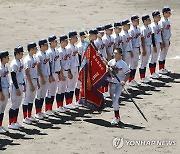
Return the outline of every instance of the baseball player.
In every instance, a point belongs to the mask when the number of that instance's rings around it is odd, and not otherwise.
[[[122,39],[122,47],[123,55],[123,59],[126,63],[129,67],[130,66],[131,58],[133,58],[132,45],[131,37],[128,32],[128,31],[130,28],[130,21],[127,19],[122,21],[123,30],[121,31],[120,35]]]
[[[25,96],[23,104],[23,114],[24,120],[23,118],[23,123],[27,124],[31,124],[33,122],[37,122],[37,120],[33,117],[32,116],[32,111],[33,103],[35,99],[37,90],[37,88],[40,88],[40,85],[38,80],[37,69],[37,62],[34,56],[37,52],[37,46],[35,42],[32,42],[27,45],[28,55],[24,58],[24,62],[25,78],[26,89]]]
[[[98,37],[98,33],[97,29],[92,29],[90,30],[89,31],[89,39],[90,41],[96,49],[97,50],[98,50],[95,44],[95,40],[96,41]]]
[[[98,32],[98,35],[96,36],[98,36],[96,40],[95,39],[94,43],[97,48],[101,53],[104,58],[107,59],[106,46],[103,41],[102,39],[104,35],[104,26],[100,26],[96,28]]]
[[[0,64],[0,133],[6,133],[7,131],[2,125],[3,120],[4,116],[4,112],[8,101],[9,95],[9,85],[8,72],[9,74],[8,69],[6,65],[9,61],[9,52],[7,51],[1,51],[0,54],[1,63]]]
[[[102,55],[105,59],[107,59],[106,46],[103,41],[102,38],[104,35],[104,26],[100,26],[96,28],[98,32],[97,36],[98,36],[96,40],[94,41],[95,47],[96,45],[97,50],[99,50]],[[108,83],[106,83],[102,86],[102,90],[104,93],[103,94],[105,98],[109,96],[108,87]]]
[[[73,108],[70,103],[72,102],[70,96],[70,89],[68,87],[69,84],[68,83],[72,78],[73,80],[73,76],[71,72],[70,66],[70,53],[67,52],[66,47],[68,44],[68,36],[66,35],[61,35],[60,38],[60,47],[58,49],[60,57],[61,70],[60,73],[61,79],[58,83],[58,87],[57,92],[56,99],[58,107],[58,111],[61,112],[65,112],[66,110],[67,109],[63,107],[64,98],[65,96],[66,102],[66,107],[71,109],[72,108]]]
[[[128,85],[132,87],[135,87],[139,85],[134,79],[135,78],[136,70],[138,66],[140,52],[141,40],[141,34],[139,26],[138,28],[139,24],[139,17],[137,15],[133,15],[131,18],[131,20],[132,24],[130,28],[129,33],[131,37],[132,45],[132,49],[133,57],[131,57],[130,66],[131,71],[130,74],[129,83]]]
[[[25,87],[24,72],[24,65],[21,59],[22,59],[23,55],[23,47],[19,45],[15,48],[14,49],[14,54],[15,58],[11,61],[10,65],[11,79],[10,85],[11,99],[11,106],[9,110],[9,123],[8,128],[11,129],[16,129],[23,128],[23,126],[19,123],[17,121],[19,111],[19,107],[20,107],[22,101],[23,91],[25,91]]]
[[[78,52],[79,58],[79,63],[81,67],[81,63],[83,59],[82,59],[84,55],[85,50],[84,47],[84,42],[86,38],[87,32],[88,31],[83,31],[79,33],[80,39],[79,43],[77,45]],[[81,83],[80,82],[78,79],[77,85],[78,89],[77,87],[75,91],[76,100],[76,104],[78,104],[78,106],[82,106],[83,105],[79,103],[80,88]]]
[[[84,42],[86,38],[87,32],[85,31],[83,31],[79,33],[80,39],[80,40],[77,45],[78,51],[78,53],[81,57],[79,61],[81,65],[81,62],[85,51],[84,50]]]
[[[102,38],[103,42],[105,45],[107,57],[108,60],[110,60],[114,57],[113,53],[114,54],[113,52],[114,48],[114,42],[112,36],[111,36],[113,31],[113,27],[112,24],[108,24],[103,28],[105,28],[105,32],[106,32]]]
[[[167,74],[169,72],[165,67],[165,62],[168,50],[170,45],[171,31],[171,25],[169,19],[168,19],[171,15],[171,9],[169,7],[165,6],[162,10],[163,16],[161,19],[159,23],[162,31],[162,44],[163,48],[161,52],[160,51],[159,64],[159,73],[162,74]]]
[[[154,21],[155,22],[152,22],[150,26],[152,30],[152,41],[153,49],[152,49],[150,61],[149,66],[151,75],[150,77],[154,79],[156,79],[160,77],[160,75],[156,73],[155,74],[156,69],[156,65],[159,55],[160,51],[162,47],[161,48],[162,43],[161,32],[161,28],[159,24],[158,24],[161,18],[160,13],[158,10],[154,10],[152,13],[152,14]]]
[[[142,51],[140,57],[140,67],[139,69],[141,81],[143,83],[147,83],[151,81],[146,77],[145,73],[146,75],[146,67],[149,61],[149,58],[151,53],[152,37],[151,37],[152,35],[152,31],[149,25],[151,24],[151,20],[149,15],[146,14],[142,16],[143,25],[141,27],[141,39]]]
[[[42,112],[42,108],[44,100],[45,97],[47,92],[48,86],[49,77],[50,73],[49,62],[49,58],[46,52],[48,48],[48,43],[46,39],[41,39],[38,44],[39,44],[40,49],[37,53],[36,55],[37,67],[37,73],[39,77],[40,88],[37,91],[37,95],[35,100],[35,104],[36,110],[35,118],[40,119],[42,119],[46,117]]]
[[[115,74],[116,72],[117,77],[120,79],[121,83],[119,83],[117,79],[114,77],[112,73],[111,74],[111,78],[109,79],[110,85],[110,94],[112,98],[113,105],[115,117],[112,121],[111,123],[112,125],[116,125],[120,122],[119,107],[119,96],[121,95],[123,88],[123,87],[128,79],[129,78],[130,70],[126,63],[122,60],[122,49],[120,48],[116,48],[114,51],[115,58],[109,61],[108,64],[110,66],[111,66],[114,72]]]
[[[50,46],[47,52],[48,56],[50,59],[49,66],[50,64],[50,74],[48,86],[48,90],[47,95],[45,100],[46,104],[45,109],[47,115],[54,115],[54,113],[52,111],[53,104],[56,93],[59,80],[60,70],[61,70],[60,61],[60,55],[58,50],[56,49],[57,45],[57,37],[54,35],[48,37],[48,41],[50,45]],[[60,106],[58,105],[57,105],[58,107]]]
[[[121,48],[122,50],[122,39],[120,35],[119,35],[122,29],[122,25],[121,22],[115,22],[114,25],[114,34],[112,34],[112,35],[114,42],[114,47],[117,48]]]
[[[67,85],[68,91],[70,91],[69,99],[69,103],[66,107],[70,109],[78,108],[78,105],[74,103],[72,103],[74,94],[75,91],[79,91],[79,87],[77,87],[78,78],[79,66],[80,66],[79,63],[78,49],[76,45],[74,44],[78,42],[77,33],[76,31],[72,31],[70,32],[69,33],[69,42],[67,46],[66,45],[66,50],[70,57],[70,70],[73,75],[73,78],[72,79],[68,78],[68,87]]]

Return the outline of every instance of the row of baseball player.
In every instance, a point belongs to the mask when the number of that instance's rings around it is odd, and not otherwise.
[[[19,110],[22,100],[23,91],[25,92],[25,96],[23,104],[23,123],[30,124],[38,119],[42,119],[54,114],[52,108],[54,99],[56,99],[58,111],[61,112],[66,112],[67,109],[73,109],[82,105],[78,104],[80,88],[80,83],[78,80],[78,72],[84,51],[83,44],[87,36],[86,32],[80,32],[80,42],[76,45],[78,40],[76,31],[71,31],[68,35],[62,35],[60,38],[60,46],[57,50],[57,37],[53,35],[46,39],[42,39],[38,42],[40,50],[37,53],[37,45],[34,41],[27,45],[28,55],[22,60],[24,50],[22,46],[17,46],[14,50],[14,55],[15,57],[10,64],[11,81],[9,85],[8,70],[6,65],[9,61],[9,55],[8,51],[4,51],[0,52],[1,65],[0,66],[0,134],[7,131],[2,125],[5,109],[8,101],[9,91],[10,89],[11,96],[10,96],[12,105],[9,110],[9,123],[8,128],[13,129],[18,129],[23,126],[17,121]],[[124,20],[121,22],[114,23],[114,26],[108,24],[89,31],[89,39],[101,53],[104,58],[108,59],[108,61],[114,58],[114,49],[121,48],[122,50],[123,59],[131,70],[130,72],[129,83],[130,86],[135,86],[138,84],[134,79],[140,55],[140,75],[141,81],[145,83],[149,82],[149,79],[145,77],[146,67],[149,61],[150,56],[151,54],[151,59],[149,65],[152,78],[157,78],[160,76],[155,72],[157,59],[159,62],[159,73],[164,74],[169,73],[164,67],[167,53],[170,43],[171,32],[170,27],[170,23],[168,19],[171,15],[171,11],[169,7],[164,7],[162,11],[164,17],[160,18],[160,12],[156,10],[152,14],[154,22],[151,24],[150,15],[142,15],[143,26],[139,29],[139,17],[135,15],[131,17],[132,25],[129,20]],[[35,119],[32,115],[33,102],[35,102],[35,108],[36,110]],[[45,101],[45,111],[43,114],[42,108]],[[75,104],[73,101],[74,94],[76,98]],[[115,117],[117,121],[117,111]],[[64,98],[66,102],[66,106],[64,103]],[[105,92],[109,91],[106,88]],[[112,33],[114,28],[114,35]]]
[[[169,19],[168,19],[171,15],[171,9],[168,7],[164,7],[162,10],[162,16],[158,10],[154,10],[152,13],[153,21],[152,23],[149,15],[143,15],[142,18],[143,25],[139,28],[139,17],[136,15],[132,16],[131,19],[132,25],[128,19],[121,22],[114,23],[114,27],[110,24],[105,26],[106,35],[103,31],[103,27],[98,27],[99,33],[98,32],[99,37],[94,42],[95,45],[105,58],[111,61],[107,64],[114,68],[117,76],[120,80],[120,85],[117,79],[112,75],[109,81],[109,92],[112,99],[113,106],[114,110],[114,118],[110,124],[116,125],[120,122],[119,105],[119,96],[121,95],[123,87],[128,79],[129,81],[128,86],[133,87],[139,84],[134,80],[140,57],[140,66],[139,70],[141,82],[144,83],[149,83],[151,80],[146,77],[146,68],[149,63],[149,68],[152,79],[156,79],[160,77],[160,74],[166,74],[170,72],[165,68],[165,63],[167,54],[170,44],[171,32],[171,28]],[[156,71],[156,63],[159,62],[159,75]],[[115,34],[112,34],[112,29],[114,29]]]
[[[28,124],[39,121],[36,119],[42,119],[54,115],[54,112],[52,111],[54,99],[56,99],[57,105],[57,110],[60,112],[64,112],[68,109],[74,109],[81,105],[78,102],[79,96],[78,73],[79,61],[78,50],[75,44],[78,40],[77,36],[77,32],[69,32],[69,45],[68,42],[68,36],[64,35],[60,36],[60,47],[56,49],[58,43],[55,35],[50,36],[48,39],[41,39],[38,43],[39,47],[39,51],[35,42],[32,42],[27,45],[28,55],[22,60],[24,51],[22,46],[17,46],[14,50],[14,58],[10,64],[10,69],[11,79],[9,83],[8,73],[9,75],[8,69],[6,65],[9,61],[9,51],[1,51],[0,54],[1,63],[0,66],[0,127],[0,133],[3,133],[7,131],[2,125],[4,115],[4,111],[8,101],[9,93],[10,93],[11,102],[11,106],[9,110],[9,122],[8,129],[18,129],[23,127],[17,120],[20,106],[22,101],[23,92],[25,92],[24,100],[22,105],[23,111],[23,123]],[[35,107],[36,113],[34,118],[32,115],[32,110],[34,101],[35,103]],[[74,94],[75,92],[76,98],[76,103],[72,103]],[[45,111],[43,114],[42,108],[45,101]],[[66,106],[64,107],[64,102],[64,98],[66,98]]]

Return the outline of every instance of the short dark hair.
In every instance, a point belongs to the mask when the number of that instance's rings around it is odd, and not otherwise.
[[[22,52],[23,54],[24,51],[22,46],[20,45],[14,48],[14,56],[16,56],[16,55],[21,53]]]
[[[122,49],[120,48],[116,48],[114,49],[118,51],[118,53],[122,54]]]

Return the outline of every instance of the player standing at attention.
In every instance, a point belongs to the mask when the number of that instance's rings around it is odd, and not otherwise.
[[[8,73],[9,73],[8,69],[6,65],[9,61],[9,52],[7,51],[1,51],[0,54],[0,61],[1,59],[0,68],[0,133],[3,134],[1,133],[6,133],[7,131],[2,125],[3,120],[4,116],[4,113],[8,100],[10,94],[9,93],[9,84]]]
[[[38,80],[37,67],[37,62],[34,56],[37,52],[37,46],[35,42],[32,42],[27,45],[28,55],[24,58],[24,62],[25,78],[26,89],[25,96],[23,104],[23,114],[24,120],[23,118],[23,123],[27,124],[31,124],[33,122],[37,122],[37,120],[33,117],[32,116],[32,109],[34,101],[36,96],[37,88],[40,88],[40,85]]]
[[[23,51],[24,53],[23,47],[19,45],[15,48],[14,49],[14,54],[15,58],[11,61],[10,65],[11,79],[10,89],[11,95],[11,102],[12,104],[9,110],[9,123],[8,128],[11,129],[18,129],[24,127],[19,123],[17,121],[19,110],[19,108],[21,104],[23,95],[23,90],[25,93],[25,87],[24,70],[24,65],[22,60],[21,60],[23,56]]]
[[[151,75],[150,77],[154,79],[156,79],[160,77],[160,75],[154,72],[156,72],[156,65],[159,55],[160,52],[162,47],[161,29],[160,25],[157,23],[159,22],[161,18],[160,13],[158,10],[156,10],[152,12],[152,17],[153,15],[154,22],[152,22],[150,26],[152,30],[152,42],[153,46],[151,54],[151,57],[149,65]]]
[[[37,91],[37,95],[35,101],[36,111],[35,118],[40,119],[42,119],[46,117],[47,116],[43,113],[42,112],[42,108],[44,101],[45,96],[46,96],[48,86],[48,82],[50,73],[49,62],[49,58],[46,52],[47,52],[48,47],[48,43],[46,39],[41,39],[38,44],[40,49],[37,53],[36,55],[37,67],[37,72],[39,77],[40,87]]]
[[[60,56],[61,71],[60,72],[61,79],[58,83],[58,87],[56,97],[57,105],[59,113],[60,112],[66,112],[66,108],[71,109],[72,109],[72,106],[70,104],[70,92],[68,88],[68,83],[73,77],[73,76],[70,69],[70,56],[66,49],[66,47],[68,43],[68,36],[66,35],[61,35],[60,38],[60,47],[58,49]],[[66,100],[66,105],[65,108],[63,104],[64,102],[64,97]]]
[[[50,69],[50,74],[49,78],[48,89],[45,101],[46,103],[45,108],[46,114],[50,116],[54,115],[53,111],[52,110],[54,99],[56,95],[58,84],[58,83],[60,79],[60,72],[61,68],[60,63],[60,55],[58,50],[56,49],[57,45],[57,37],[54,35],[50,36],[49,35],[48,41],[50,45],[49,49],[47,50],[47,54],[50,59],[49,63]],[[59,108],[58,109],[59,111]]]
[[[121,48],[122,50],[122,39],[120,35],[121,29],[122,31],[122,26],[121,22],[115,22],[114,25],[114,33],[112,35],[114,42],[114,48]]]
[[[142,51],[140,57],[140,67],[139,69],[141,81],[143,83],[149,83],[150,81],[151,80],[146,77],[146,69],[147,65],[149,62],[149,58],[151,53],[152,41],[152,31],[149,25],[151,24],[151,20],[149,14],[148,16],[147,14],[142,16],[143,25],[141,27],[141,39]]]
[[[70,32],[69,33],[69,43],[66,47],[66,50],[70,57],[70,70],[73,75],[73,78],[72,79],[68,78],[68,88],[70,92],[69,99],[69,103],[66,107],[70,109],[73,109],[78,108],[78,104],[73,102],[73,99],[74,93],[78,93],[80,91],[79,88],[78,86],[77,88],[78,76],[79,72],[78,70],[80,69],[78,69],[80,65],[79,62],[78,49],[76,45],[74,44],[76,44],[78,40],[77,36],[77,32],[76,31],[72,31]]]
[[[163,16],[160,21],[159,23],[162,31],[162,44],[163,48],[161,52],[160,51],[159,64],[159,73],[162,74],[167,74],[169,71],[165,67],[165,63],[168,50],[170,45],[171,31],[171,25],[169,19],[169,18],[171,15],[171,9],[167,6],[165,6],[162,10]]]
[[[113,49],[114,51],[114,44],[112,36],[111,36],[113,31],[113,27],[112,24],[108,24],[106,25],[105,26],[105,32],[106,32],[102,38],[103,42],[104,45],[105,43],[106,52],[108,61],[109,60],[111,60],[114,56]]]
[[[138,66],[140,52],[141,40],[141,34],[139,26],[138,28],[139,24],[139,17],[137,15],[133,15],[131,18],[131,20],[132,24],[130,28],[129,33],[131,37],[132,44],[133,50],[132,48],[133,56],[131,59],[130,66],[131,71],[130,74],[129,83],[128,85],[132,87],[134,87],[138,86],[138,84],[135,80],[134,77],[135,79],[136,70]]]

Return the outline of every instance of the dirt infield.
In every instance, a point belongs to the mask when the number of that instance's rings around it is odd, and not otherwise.
[[[180,42],[180,24],[179,19],[180,9],[180,0],[173,0],[169,1],[165,0],[110,0],[99,1],[91,0],[24,0],[0,0],[0,50],[8,50],[12,53],[15,46],[20,44],[26,48],[27,43],[31,41],[37,41],[42,38],[46,38],[53,34],[57,35],[66,34],[71,30],[79,30],[94,28],[101,25],[128,18],[135,13],[140,16],[146,13],[149,14],[156,9],[161,10],[163,6],[168,5],[173,9],[172,13],[171,22],[173,35],[171,41],[171,46],[168,54],[167,67],[173,72],[168,75],[164,75],[161,79],[155,80],[151,83],[147,85],[143,85],[130,91],[133,97],[145,114],[149,121],[148,123],[144,120],[130,101],[127,95],[122,95],[122,102],[120,108],[121,119],[124,124],[118,127],[112,127],[110,123],[113,117],[113,109],[108,101],[107,106],[101,113],[91,113],[87,108],[82,108],[52,117],[46,120],[41,120],[39,123],[31,125],[25,125],[25,129],[18,131],[9,130],[11,132],[5,135],[0,135],[0,153],[34,154],[59,153],[71,153],[75,154],[82,153],[97,153],[101,154],[105,153],[142,154],[178,154],[180,150],[180,93],[180,57]],[[115,144],[122,137],[125,145],[121,148],[113,147],[113,138]],[[7,128],[8,122],[8,110],[10,106],[10,102],[8,102],[3,125]],[[173,141],[173,144],[156,145],[157,141]],[[138,141],[150,141],[151,145],[146,144],[140,145]],[[22,108],[20,112],[19,122],[22,122]],[[54,109],[56,109],[56,105],[54,102]]]

